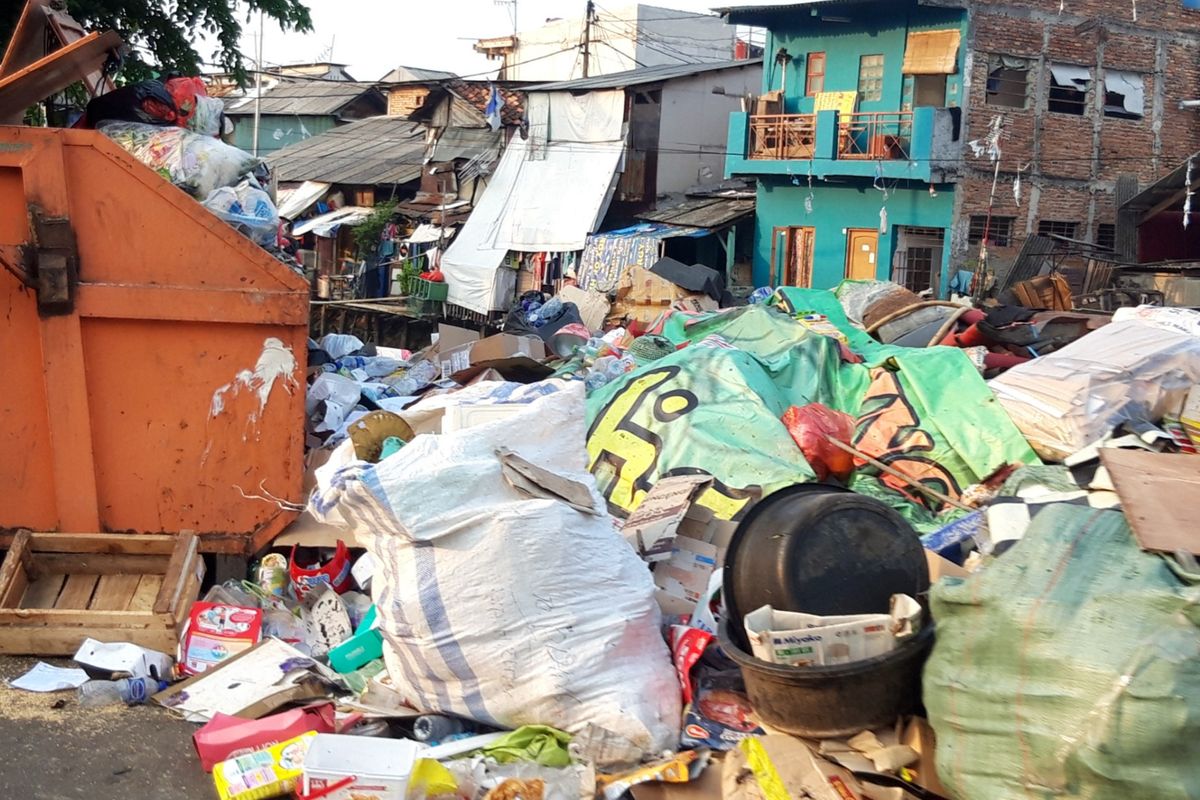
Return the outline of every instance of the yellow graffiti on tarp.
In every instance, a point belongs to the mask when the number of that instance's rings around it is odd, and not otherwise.
[[[680,374],[679,366],[669,366],[649,371],[633,379],[598,413],[589,430],[587,442],[590,469],[614,514],[628,515],[639,505],[653,485],[652,476],[659,471],[663,440],[658,434],[635,422],[635,418],[647,402],[652,402],[651,413],[658,424],[665,426],[693,412],[699,404],[696,394],[684,388],[666,389]],[[761,487],[755,486],[739,489],[729,487],[714,477],[714,483],[696,499],[696,503],[712,510],[717,518],[736,521],[747,509],[750,503],[762,496]],[[677,466],[663,472],[659,477],[675,474],[712,474],[698,467]]]

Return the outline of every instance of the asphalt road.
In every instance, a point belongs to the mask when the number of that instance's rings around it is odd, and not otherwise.
[[[5,797],[28,800],[212,800],[217,796],[209,776],[202,771],[190,739],[197,726],[172,717],[166,710],[154,706],[83,709],[76,704],[73,692],[38,694],[11,689],[5,682],[26,672],[38,659],[0,657],[0,732],[0,782]],[[69,661],[49,660],[60,666],[71,666]]]

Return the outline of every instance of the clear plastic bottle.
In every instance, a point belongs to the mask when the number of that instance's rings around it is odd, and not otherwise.
[[[99,707],[121,703],[128,705],[138,705],[145,704],[153,694],[167,686],[166,682],[161,682],[146,678],[129,678],[115,681],[93,680],[86,682],[79,688],[78,697],[80,705],[84,707]]]

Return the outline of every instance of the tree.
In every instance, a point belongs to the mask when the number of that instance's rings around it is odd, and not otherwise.
[[[168,0],[65,0],[66,10],[90,31],[116,30],[132,48],[122,73],[125,78],[145,77],[151,72],[197,74],[202,66],[214,66],[233,74],[240,83],[247,83],[247,73],[243,56],[238,48],[244,22],[252,20],[260,10],[285,30],[304,32],[312,30],[310,12],[301,0]],[[7,43],[23,6],[23,2],[4,2],[5,10],[0,12],[0,42]],[[202,35],[215,40],[215,50],[207,62],[195,48]]]

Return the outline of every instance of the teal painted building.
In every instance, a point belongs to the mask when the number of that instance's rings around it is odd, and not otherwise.
[[[963,10],[920,6],[917,0],[811,0],[807,2],[725,11],[730,22],[766,28],[763,94],[752,113],[732,114],[726,164],[727,177],[755,178],[758,187],[753,274],[755,285],[804,285],[828,289],[846,277],[896,280],[914,290],[944,294],[949,275],[951,226],[954,218],[956,168],[961,155],[960,128],[967,18]]]
[[[385,114],[387,110],[387,98],[372,84],[348,81],[290,78],[274,81],[264,87],[261,101],[257,103],[259,119],[258,154],[265,157],[288,146],[322,134],[339,125],[365,118]],[[254,122],[256,105],[252,86],[246,94],[225,99],[225,115],[234,124],[230,143],[248,152],[255,152]]]

